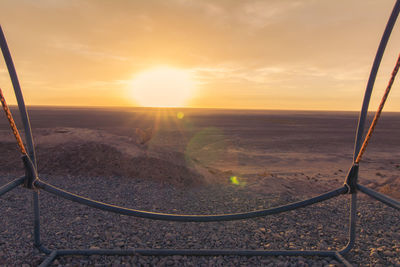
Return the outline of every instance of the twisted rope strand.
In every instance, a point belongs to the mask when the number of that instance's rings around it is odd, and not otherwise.
[[[373,133],[377,124],[386,101],[399,69],[400,65],[400,53],[397,61],[386,89],[379,106],[377,111],[372,122],[368,132],[365,138],[359,153],[355,161],[357,165],[360,161],[364,153]]]
[[[7,117],[10,126],[16,139],[17,143],[21,153],[26,155],[27,153],[20,135],[13,118],[10,110],[9,109],[2,91],[0,87],[0,100],[4,111]]]

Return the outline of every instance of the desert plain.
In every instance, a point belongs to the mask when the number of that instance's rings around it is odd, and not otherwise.
[[[135,209],[180,214],[216,214],[248,211],[282,205],[330,191],[341,186],[351,165],[358,112],[280,111],[200,109],[29,107],[30,117],[36,149],[39,177],[43,180],[71,192],[100,201]],[[153,248],[286,249],[328,250],[340,249],[346,245],[348,228],[349,196],[343,195],[328,201],[290,212],[261,218],[229,222],[185,223],[154,221],[118,215],[97,210],[56,197],[45,192],[40,192],[42,242],[49,248]],[[400,213],[359,193],[356,246],[346,257],[356,266],[400,266]],[[223,256],[201,257],[183,256],[155,257],[135,255],[123,257],[107,256],[70,256],[57,258],[53,266],[263,266],[342,266],[335,259],[320,257],[253,257]],[[0,265],[21,266],[37,266],[46,256],[34,250],[32,236],[33,222],[31,192],[22,187],[8,193],[0,198]],[[360,165],[359,183],[400,200],[400,113],[384,113]],[[4,114],[0,114],[0,183],[5,183],[25,173],[15,141]],[[151,137],[144,145],[137,129],[150,129]],[[18,122],[18,111],[13,107],[13,114]],[[22,134],[23,127],[17,122]]]

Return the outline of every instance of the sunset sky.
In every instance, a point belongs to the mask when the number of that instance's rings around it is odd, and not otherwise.
[[[2,0],[0,4],[0,21],[6,36],[15,63],[27,104],[31,105],[116,106],[163,105],[162,100],[178,94],[183,98],[175,105],[191,107],[225,108],[328,110],[359,110],[373,59],[386,23],[394,4],[394,0],[266,0],[262,1],[242,0],[171,0],[167,1],[103,0]],[[393,32],[379,74],[371,106],[372,110],[376,109],[400,50],[400,27],[398,21]],[[4,62],[0,62],[0,84],[10,104],[16,103]],[[400,82],[398,77],[394,85],[385,110],[390,111],[400,111]],[[161,102],[141,101],[141,97],[152,97],[153,92],[159,95]],[[180,93],[167,91],[172,87],[184,90]],[[156,87],[155,91],[146,90],[151,87]]]

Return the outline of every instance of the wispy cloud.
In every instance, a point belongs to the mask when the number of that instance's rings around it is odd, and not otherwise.
[[[56,41],[54,42],[49,44],[50,47],[62,50],[64,50],[60,52],[70,52],[91,58],[93,60],[103,60],[105,59],[110,60],[125,61],[129,59],[129,58],[113,54],[109,52],[105,51],[99,51],[85,44],[68,42],[62,41]]]
[[[70,90],[80,91],[82,97],[111,88],[110,94],[120,96],[134,74],[156,65],[167,65],[192,71],[203,93],[198,106],[207,105],[207,99],[230,101],[236,105],[244,98],[250,106],[252,100],[270,104],[284,98],[319,98],[318,103],[328,98],[344,102],[348,100],[340,96],[342,91],[358,93],[363,90],[377,45],[392,5],[386,1],[366,0],[342,1],[294,0],[217,0],[126,1],[70,0],[53,1],[49,0],[3,0],[0,12],[3,27],[10,43],[21,80],[31,92],[39,91],[64,101]],[[389,74],[392,67],[391,58],[397,56],[400,43],[400,31],[394,31],[379,74]],[[382,82],[378,76],[377,85],[384,88],[387,76],[382,75]],[[8,80],[5,68],[0,68],[1,79]],[[392,99],[399,99],[399,93],[393,89]]]
[[[253,1],[251,2],[244,2],[240,9],[235,13],[239,21],[252,27],[261,28],[271,24],[276,23],[284,18],[286,14],[304,4],[302,1]]]

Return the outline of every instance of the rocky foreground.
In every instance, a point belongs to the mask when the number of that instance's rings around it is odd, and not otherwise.
[[[191,248],[246,249],[339,249],[346,245],[347,238],[349,205],[348,196],[341,196],[332,200],[303,209],[264,218],[216,223],[182,223],[155,221],[124,216],[97,210],[40,192],[42,243],[50,249],[61,248]],[[222,213],[246,211],[280,205],[302,199],[306,196],[284,194],[265,194],[260,190],[249,192],[245,185],[213,184],[184,187],[180,187],[155,181],[119,177],[110,175],[104,178],[74,175],[54,175],[41,177],[45,181],[69,191],[97,200],[136,209],[182,214],[187,213],[195,214]],[[400,212],[385,206],[360,194],[357,231],[357,242],[355,247],[346,258],[356,266],[400,266]],[[168,257],[155,257],[135,255],[127,257],[107,256],[95,256],[85,257],[77,256],[59,257],[52,266],[229,266],[342,266],[332,258],[310,257],[239,257],[235,256],[203,257],[174,256]],[[32,247],[33,219],[31,205],[31,192],[20,187],[0,197],[0,266],[35,266],[45,259],[45,255],[37,252]],[[4,175],[0,178],[0,185],[10,181],[12,177]]]

